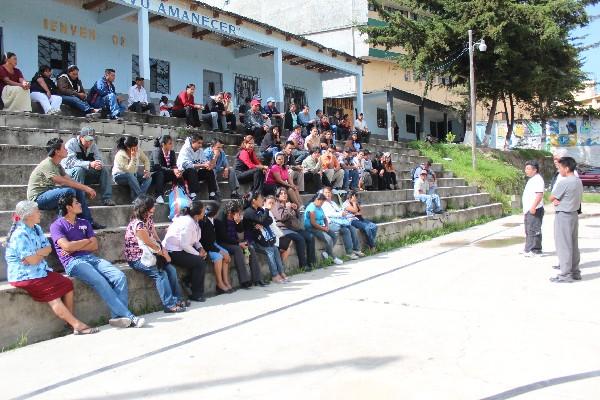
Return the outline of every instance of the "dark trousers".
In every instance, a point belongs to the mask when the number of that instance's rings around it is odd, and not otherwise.
[[[188,168],[183,173],[183,177],[188,183],[188,187],[191,192],[195,193],[199,193],[201,189],[200,181],[205,181],[208,186],[208,191],[209,193],[213,192],[216,193],[218,188],[217,184],[216,177],[213,170],[202,169]]]
[[[171,110],[171,116],[173,117],[182,118],[186,118],[187,125],[195,127],[200,127],[201,123],[200,124],[200,119],[198,114],[198,110],[192,107],[187,107],[177,110]]]
[[[242,284],[256,282],[261,279],[260,268],[256,255],[255,249],[251,246],[249,246],[250,255],[249,260],[249,267],[250,271],[246,268],[245,257],[242,248],[238,245],[218,243],[221,247],[225,248],[235,261],[235,264],[238,274],[239,283]]]
[[[308,172],[304,173],[304,178],[306,191],[315,192],[319,191],[322,187],[322,179],[320,174],[316,173],[315,173]],[[323,176],[325,180],[327,178]]]
[[[542,224],[544,213],[544,207],[536,208],[536,213],[532,214],[528,211],[524,216],[524,220],[526,239],[524,251],[527,252],[542,253]]]
[[[141,102],[133,102],[128,108],[129,111],[132,111],[138,113],[142,113],[148,111],[153,115],[156,115],[156,111],[155,106],[153,103],[142,104]]]
[[[256,145],[260,146],[262,140],[265,135],[265,130],[261,127],[258,127],[254,128],[247,128],[246,130],[247,134],[251,135],[254,137]]]
[[[157,171],[152,174],[152,183],[155,189],[155,193],[156,197],[164,195],[166,188],[166,183],[170,183],[174,184],[177,180],[177,178],[172,170],[164,170],[160,169],[162,170]]]
[[[385,171],[383,177],[383,181],[384,189],[386,190],[390,189],[390,185],[396,185],[397,181],[395,172],[389,172]]]
[[[299,262],[300,267],[305,267],[316,264],[315,238],[311,233],[305,230],[299,230],[295,231],[285,230],[285,236],[291,239],[294,243]]]
[[[265,177],[263,171],[259,168],[255,168],[242,172],[236,171],[236,175],[239,183],[247,183],[252,182],[252,186],[251,191],[256,193],[257,191],[262,193],[263,189],[264,181]]]
[[[193,297],[204,297],[204,285],[206,269],[206,262],[199,256],[188,253],[184,251],[173,251],[168,253],[172,259],[172,263],[184,268],[189,269],[191,273],[191,288]]]

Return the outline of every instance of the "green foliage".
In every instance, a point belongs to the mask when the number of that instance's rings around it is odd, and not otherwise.
[[[548,156],[552,156],[552,153],[544,150],[528,149],[522,149],[519,148],[510,150],[514,153],[518,154],[520,158],[527,160],[529,160],[540,159]]]
[[[505,212],[510,213],[510,203],[512,195],[521,193],[524,187],[524,173],[517,168],[501,159],[494,153],[483,153],[477,150],[477,168],[473,171],[471,157],[471,147],[461,145],[435,144],[431,145],[424,142],[416,141],[409,143],[409,147],[419,150],[422,154],[437,163],[443,163],[444,169],[453,171],[455,175],[465,179],[469,185],[476,185],[482,190],[490,194],[493,201],[502,203]]]
[[[26,333],[22,333],[18,338],[16,342],[8,347],[4,347],[0,348],[0,353],[1,353],[17,349],[23,347],[25,347],[28,343],[28,334]]]
[[[445,139],[447,143],[454,143],[454,142],[456,139],[456,135],[454,134],[451,131],[447,133]]]
[[[600,193],[584,193],[583,198],[583,203],[600,203]]]

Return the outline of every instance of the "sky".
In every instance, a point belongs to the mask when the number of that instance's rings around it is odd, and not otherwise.
[[[591,78],[597,80],[595,81],[600,82],[600,47],[591,49],[581,54],[584,56],[584,64],[583,68],[584,72],[592,74]],[[587,26],[572,32],[572,36],[576,37],[586,35],[588,36],[582,41],[585,44],[590,44],[596,41],[600,41],[600,17],[593,21]],[[589,15],[600,15],[600,4],[588,7],[587,10]]]

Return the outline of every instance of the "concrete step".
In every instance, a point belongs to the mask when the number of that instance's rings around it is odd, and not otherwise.
[[[97,221],[104,224],[101,215],[113,223],[106,229],[99,231],[97,235],[100,242],[100,247],[103,257],[112,262],[123,261],[122,252],[124,229],[129,220],[130,207],[123,206],[118,208],[100,207],[92,211],[96,219],[95,211],[98,211]],[[408,200],[363,205],[363,214],[366,218],[378,220],[389,220],[409,217],[425,213],[425,207],[423,203],[412,199]],[[489,203],[489,195],[485,192],[476,194],[462,195],[442,198],[442,204],[445,208],[449,206],[453,209],[460,209],[482,205]],[[157,211],[157,230],[160,225],[163,229],[168,225],[167,220],[168,211],[166,206],[158,206]],[[6,270],[4,256],[4,246],[0,250],[0,281],[6,278]],[[48,233],[49,223],[52,219],[52,213],[45,213],[42,228]],[[60,269],[60,265],[54,253],[48,259],[49,264],[54,268]],[[6,212],[2,213],[3,220],[9,219],[11,213]],[[3,221],[3,227],[8,225]],[[4,232],[9,231],[5,228]]]
[[[3,328],[0,332],[0,347],[7,347],[15,343],[22,334],[27,334],[29,344],[53,337],[59,332],[63,330],[63,323],[49,312],[47,305],[34,302],[23,290],[14,288],[7,283],[1,283],[0,288],[0,309],[4,310]],[[451,211],[445,216],[441,218],[418,217],[379,224],[379,232],[378,237],[383,240],[394,240],[402,237],[412,232],[423,231],[428,231],[441,227],[446,223],[455,223],[464,222],[484,216],[492,216],[499,217],[502,213],[502,207],[499,203],[455,211]],[[160,305],[154,284],[151,280],[140,273],[136,272],[125,266],[120,265],[128,280],[130,309],[135,310],[151,309]],[[94,291],[75,278],[75,301],[78,317],[85,322],[97,321],[101,317],[108,318],[108,311],[104,304]],[[214,275],[210,269],[205,281],[206,293],[209,297],[215,293]],[[291,273],[297,270],[297,262],[295,257],[291,256],[286,267],[286,272]],[[267,276],[268,272],[263,256],[259,256],[262,273]],[[339,239],[335,249],[336,255],[341,255],[343,251]],[[237,285],[236,269],[232,267],[232,284]],[[322,244],[317,240],[317,248],[321,250]],[[178,268],[180,274],[185,273]]]
[[[27,185],[25,184],[16,185],[0,185],[0,191],[6,194],[0,197],[0,211],[11,211],[19,201],[26,199]],[[127,204],[131,203],[129,188],[124,186],[113,184],[113,200],[117,204]],[[445,187],[466,186],[464,179],[458,178],[439,178],[437,184],[441,187]],[[222,181],[218,183],[223,198],[230,198],[231,192],[227,182]],[[397,181],[402,189],[411,189],[413,184],[410,179],[403,179]],[[202,185],[202,190],[200,193],[200,199],[208,199],[208,193],[205,185]],[[246,193],[250,188],[250,184],[240,184],[240,193]],[[97,197],[90,201],[90,205],[101,205],[100,192]],[[91,185],[98,193],[99,185]],[[153,193],[151,186],[149,193]],[[382,193],[377,190],[375,193]]]
[[[368,216],[391,218],[395,216],[397,212],[390,209],[389,204],[405,201],[414,201],[412,188],[403,190],[387,191],[361,192],[359,195],[360,200],[366,210],[368,206],[370,211],[374,212]],[[91,208],[94,219],[98,222],[109,227],[126,225],[131,217],[132,207],[129,201],[128,194],[120,190],[118,195],[124,197],[128,200],[114,207],[94,205]],[[451,197],[467,195],[475,195],[478,188],[470,186],[458,186],[456,187],[442,187],[438,189],[438,194],[442,197]],[[11,219],[13,212],[10,208],[5,211],[0,211],[0,236],[9,230],[12,222]],[[156,204],[155,222],[169,222],[168,218],[169,210],[167,205]],[[44,210],[42,213],[41,227],[47,232],[51,223],[57,216],[56,211]],[[308,204],[314,195],[310,194],[302,195],[303,203]],[[385,208],[378,212],[375,207],[371,207],[371,205],[381,206]],[[224,199],[224,204],[230,199]],[[407,215],[401,212],[397,215]],[[92,204],[99,204],[95,200]],[[115,198],[120,200],[120,196]]]
[[[58,137],[62,138],[65,142],[75,135],[79,131],[48,129],[28,128],[0,126],[0,143],[4,144],[23,145],[45,146],[48,140]],[[242,139],[241,135],[207,132],[209,133],[201,133],[206,143],[215,138],[221,139],[225,144],[233,146],[237,148]],[[104,148],[113,148],[118,140],[124,134],[120,133],[101,132],[97,134],[97,146]],[[135,135],[140,141],[143,150],[152,150],[154,139],[159,136],[151,136]],[[179,150],[183,144],[186,135],[182,133],[177,132],[172,136],[175,140],[175,150]]]

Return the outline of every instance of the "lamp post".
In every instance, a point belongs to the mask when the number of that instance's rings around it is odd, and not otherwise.
[[[476,167],[476,103],[475,80],[474,59],[474,45],[478,45],[479,50],[484,53],[487,49],[487,46],[482,38],[478,43],[473,44],[473,35],[472,30],[468,30],[469,46],[469,55],[470,77],[470,98],[471,120],[471,135],[472,157],[472,168],[475,169]]]

